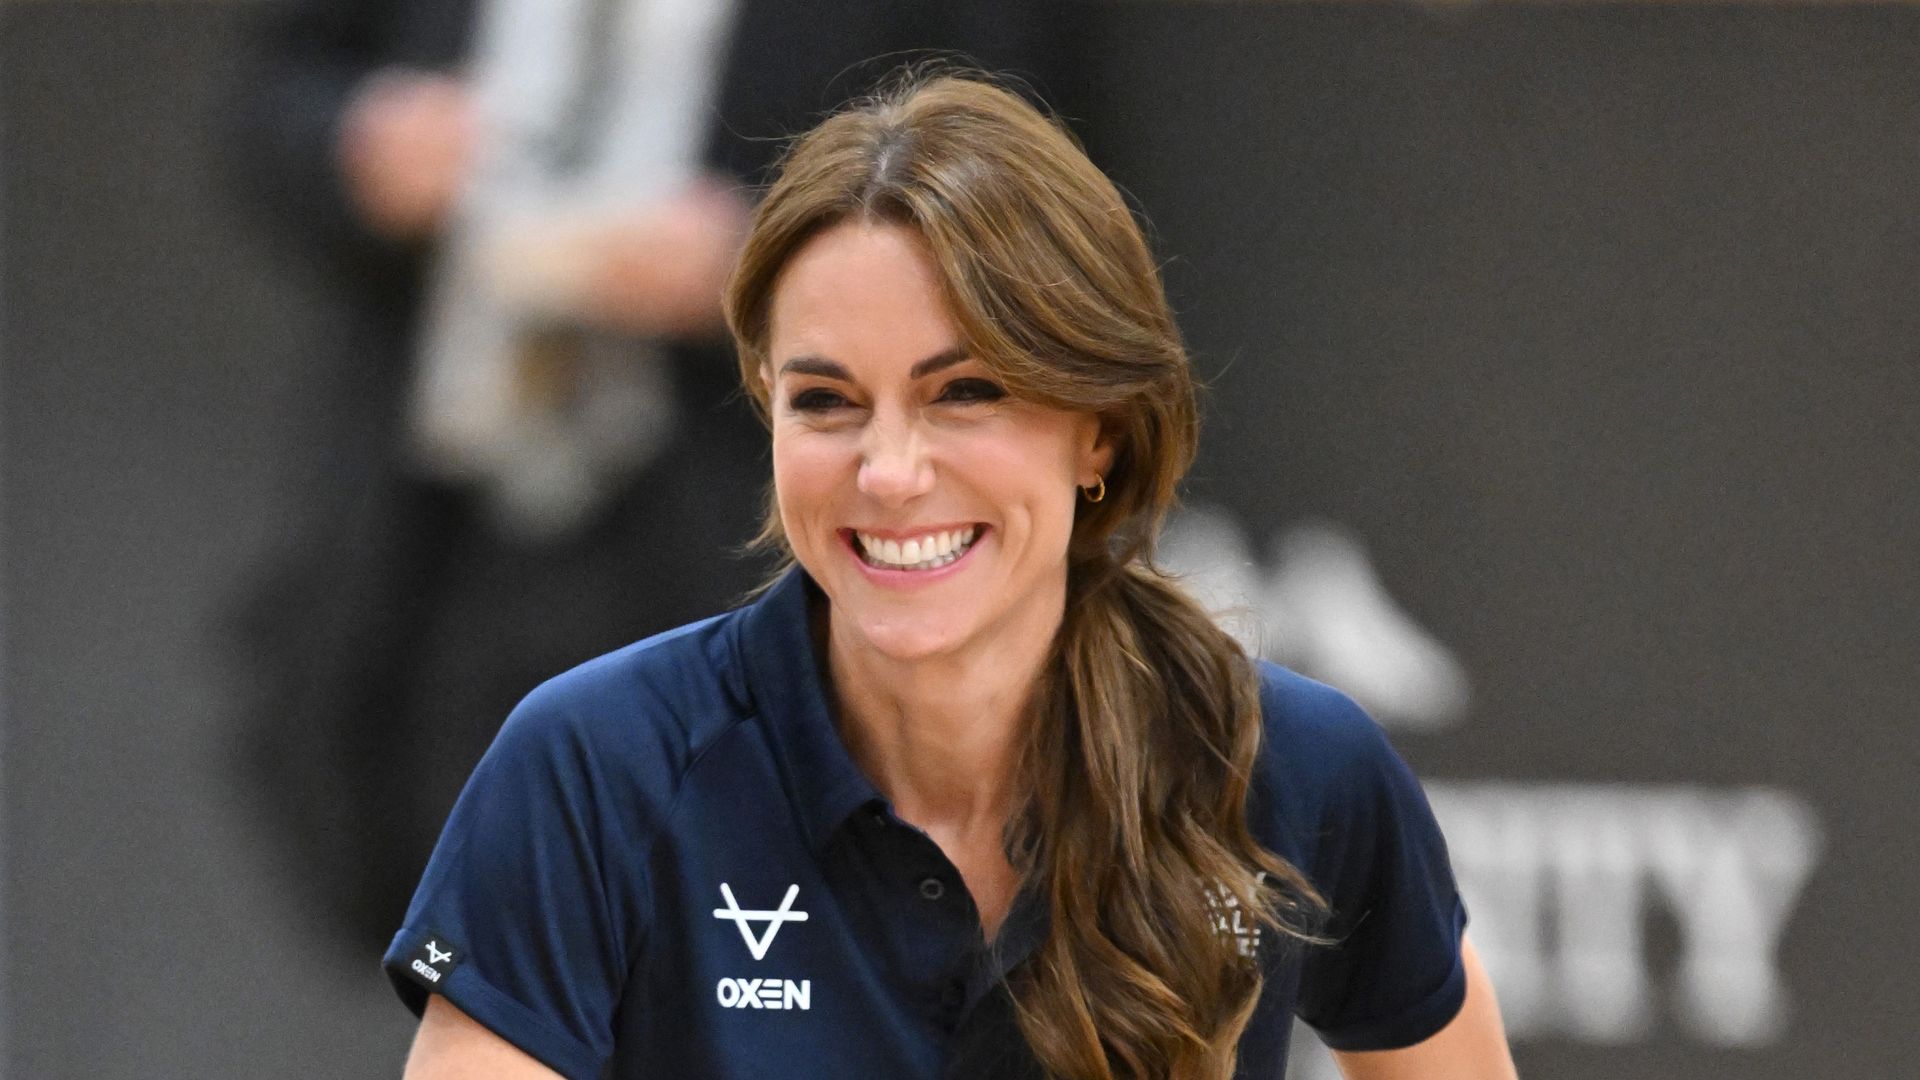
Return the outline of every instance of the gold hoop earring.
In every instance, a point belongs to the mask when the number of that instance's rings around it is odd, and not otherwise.
[[[1100,503],[1106,497],[1106,486],[1103,477],[1097,477],[1095,486],[1080,488],[1082,496],[1090,503]]]

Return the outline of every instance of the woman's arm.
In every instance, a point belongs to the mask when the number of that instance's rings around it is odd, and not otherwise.
[[[1517,1080],[1493,988],[1469,940],[1463,938],[1461,954],[1467,977],[1467,993],[1460,1011],[1443,1030],[1413,1046],[1395,1050],[1334,1053],[1335,1058],[1347,1080]]]
[[[463,1080],[474,1077],[486,1077],[490,1080],[559,1080],[559,1075],[474,1020],[437,993],[430,997],[406,1064],[404,1080]]]

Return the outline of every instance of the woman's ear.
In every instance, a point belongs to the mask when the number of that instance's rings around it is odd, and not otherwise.
[[[1088,423],[1081,442],[1079,486],[1091,487],[1104,478],[1110,470],[1115,456],[1117,437],[1100,417],[1088,417]]]

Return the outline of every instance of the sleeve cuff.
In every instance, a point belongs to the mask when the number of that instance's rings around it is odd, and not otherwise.
[[[469,962],[458,965],[429,990],[410,970],[412,955],[426,935],[405,929],[396,936],[382,964],[399,998],[417,1016],[422,1015],[431,994],[437,993],[486,1028],[570,1080],[600,1080],[604,1056],[556,1028],[545,1019],[491,984]]]
[[[1413,1046],[1436,1034],[1457,1016],[1465,1001],[1467,976],[1457,943],[1463,942],[1467,914],[1456,896],[1454,918],[1456,948],[1451,968],[1439,987],[1418,1002],[1390,1017],[1363,1020],[1317,1031],[1324,1044],[1332,1050],[1348,1052],[1392,1050]]]

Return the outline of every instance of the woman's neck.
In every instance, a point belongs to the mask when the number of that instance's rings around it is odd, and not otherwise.
[[[1065,583],[1057,596],[1022,605],[1005,620],[953,652],[906,662],[884,655],[867,645],[849,621],[828,617],[828,663],[840,711],[840,729],[853,757],[904,819],[929,830],[998,841],[1016,796],[1016,770],[1031,696],[1062,619]]]

